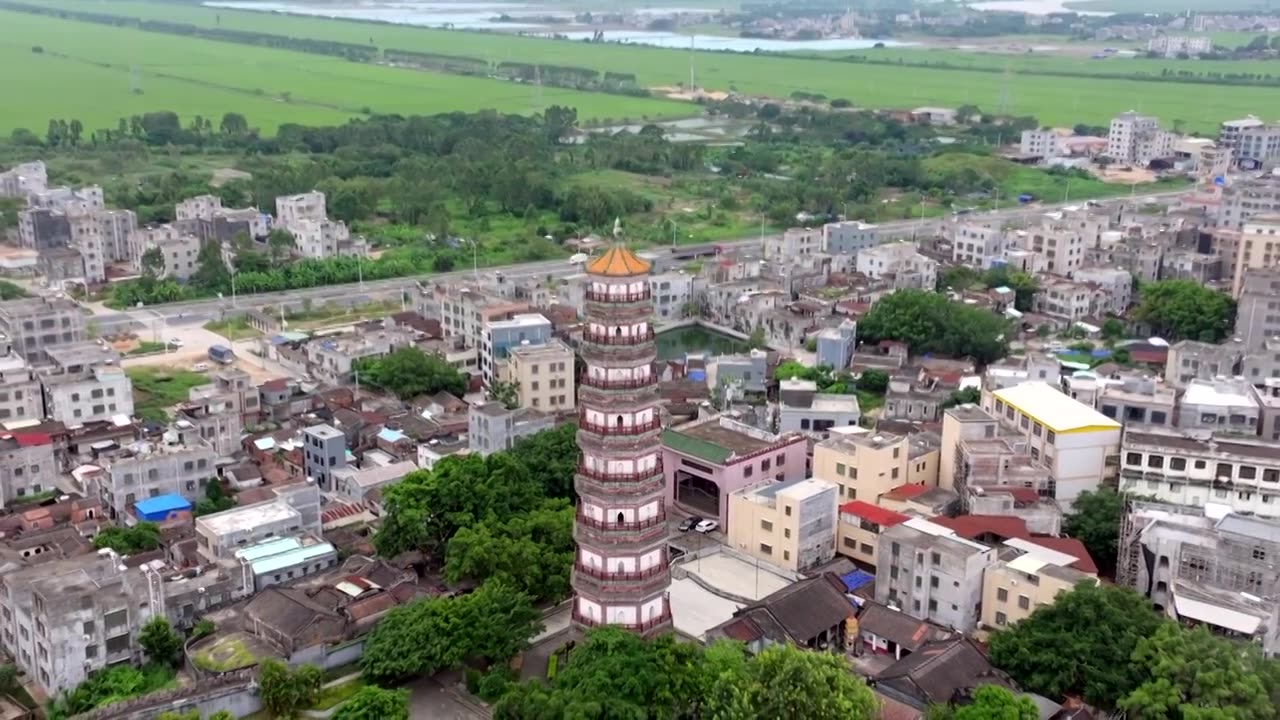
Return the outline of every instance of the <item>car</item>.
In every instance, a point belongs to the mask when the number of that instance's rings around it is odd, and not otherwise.
[[[195,364],[192,368],[194,372],[200,373],[204,373],[210,371],[210,367],[209,363],[204,362],[200,362]]]
[[[703,534],[711,533],[719,528],[718,520],[704,519],[697,523],[694,529],[697,532]]]
[[[184,346],[184,342],[180,339],[176,338],[172,338],[167,341],[168,345],[176,348],[180,348]]]
[[[584,253],[576,253],[571,257],[569,261],[571,265],[580,265],[586,263],[588,259],[588,255]]]
[[[692,529],[704,520],[701,516],[692,516],[687,518],[686,518],[678,525],[678,529],[682,532],[686,532]]]

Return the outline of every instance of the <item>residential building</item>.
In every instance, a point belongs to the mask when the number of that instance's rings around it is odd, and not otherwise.
[[[649,276],[649,287],[654,306],[655,319],[659,321],[676,321],[691,316],[698,294],[696,287],[697,276],[681,270]]]
[[[1124,434],[1119,490],[1137,496],[1153,497],[1161,502],[1199,508],[1209,503],[1228,508],[1235,512],[1253,514],[1263,517],[1280,517],[1280,458],[1276,457],[1271,442],[1254,439],[1217,438],[1172,431],[1128,429]]]
[[[1127,313],[1132,302],[1133,277],[1124,269],[1099,267],[1084,267],[1076,270],[1072,279],[1078,282],[1088,284],[1101,293],[1100,297],[1095,294],[1102,302],[1096,302],[1092,312],[1095,317],[1107,314],[1123,316]]]
[[[824,229],[806,228],[789,228],[780,236],[772,236],[765,239],[765,260],[787,266],[796,263],[798,258],[823,252]]]
[[[744,392],[753,393],[765,393],[768,378],[767,351],[754,349],[743,355],[723,355],[713,358],[714,379],[710,373],[707,380],[715,384],[734,385]]]
[[[923,713],[929,708],[949,704],[959,697],[971,697],[973,692],[982,686],[993,685],[1016,691],[1018,686],[1005,674],[992,666],[985,653],[971,637],[956,637],[925,643],[873,677],[877,694]],[[1067,716],[1059,717],[1055,715],[1051,720],[1064,720]]]
[[[876,601],[899,609],[903,612],[961,632],[972,632],[979,622],[982,603],[983,577],[985,570],[996,561],[996,549],[959,536],[953,530],[920,518],[913,518],[882,530],[878,548],[879,561],[875,594]]]
[[[845,503],[839,506],[836,551],[840,554],[850,558],[861,566],[874,570],[878,568],[879,559],[878,552],[880,534],[886,529],[907,521],[911,516],[859,500]]]
[[[364,332],[341,335],[320,336],[307,341],[303,348],[306,369],[316,377],[336,384],[352,380],[357,360],[384,357],[400,349],[414,346],[418,337],[412,329],[394,326],[371,332]]]
[[[322,490],[329,491],[334,489],[333,478],[333,471],[347,467],[347,442],[345,434],[339,430],[327,424],[318,424],[303,429],[303,468],[307,478],[315,482]]]
[[[781,381],[779,391],[778,428],[780,432],[807,432],[823,438],[834,427],[857,427],[861,414],[856,395],[818,393],[815,381],[791,379]]]
[[[898,610],[871,600],[861,602],[861,611],[858,616],[858,630],[862,644],[860,655],[889,655],[896,661],[920,650],[931,643],[951,639],[955,634],[948,630],[905,614]],[[885,698],[880,697],[883,709]]]
[[[345,467],[333,471],[332,476],[335,493],[358,503],[363,503],[366,497],[371,491],[397,483],[410,473],[417,470],[418,466],[413,461],[401,461],[386,465],[363,468]]]
[[[47,363],[49,349],[87,341],[85,316],[78,304],[71,299],[39,297],[0,301],[0,331],[5,337],[12,350],[33,365]]]
[[[1221,377],[1231,377],[1237,375],[1241,359],[1242,349],[1241,345],[1232,343],[1219,345],[1189,340],[1183,340],[1172,345],[1167,356],[1164,378],[1165,382],[1177,388],[1184,388],[1190,381],[1198,379],[1211,381]]]
[[[956,385],[945,383],[930,375],[915,368],[909,368],[904,372],[892,375],[885,396],[885,404],[880,416],[883,420],[893,420],[936,423],[941,419],[942,406],[948,401],[952,393],[959,388]]]
[[[175,205],[175,220],[179,222],[196,222],[202,240],[212,240],[222,243],[231,243],[236,235],[242,232],[252,240],[259,240],[268,236],[271,228],[271,218],[256,208],[233,209],[223,207],[221,198],[211,195],[203,195],[186,199]]]
[[[1120,421],[1125,425],[1146,425],[1158,427],[1173,427],[1177,413],[1177,391],[1163,384],[1160,379],[1143,376],[1126,376],[1120,382],[1104,384],[1100,387],[1095,405],[1104,416]]]
[[[728,524],[728,496],[765,478],[781,481],[801,479],[809,476],[806,469],[808,444],[804,436],[796,433],[774,434],[726,417],[714,416],[663,431],[662,464],[666,482],[668,504],[683,506],[693,513]]]
[[[122,368],[116,365],[101,365],[86,368],[78,372],[41,374],[44,402],[44,414],[48,419],[63,423],[69,427],[79,427],[88,423],[112,421],[117,418],[130,418],[135,410],[131,381]]]
[[[1266,346],[1267,342],[1280,336],[1280,268],[1272,268],[1247,270],[1243,274],[1239,291],[1236,317],[1235,336],[1246,351],[1255,351]],[[1233,375],[1229,368],[1224,368],[1220,375]]]
[[[195,518],[195,533],[199,554],[211,561],[236,558],[239,551],[273,538],[299,537],[304,534],[318,534],[320,530],[320,490],[314,482],[309,481],[289,486],[288,491],[269,500]]]
[[[55,457],[54,442],[48,434],[33,432],[6,432],[0,435],[0,506],[7,507],[16,500],[50,491],[56,491],[59,468]]]
[[[505,362],[511,348],[523,345],[544,345],[552,339],[553,327],[550,321],[542,315],[530,313],[518,315],[509,320],[489,321],[484,324],[481,343],[479,349],[480,369],[486,383],[490,385],[500,378],[501,374],[499,364]]]
[[[1064,154],[1061,142],[1065,136],[1063,131],[1059,129],[1046,127],[1022,131],[1020,141],[1020,152],[1023,156],[1048,160],[1056,158]]]
[[[961,504],[963,511],[978,516],[1017,518],[1024,522],[1028,531],[1033,534],[1057,537],[1062,533],[1063,511],[1053,498],[1043,497],[1037,489],[1022,487],[1003,487],[996,485],[971,484],[966,489],[965,496]]]
[[[880,242],[878,226],[860,221],[842,221],[823,225],[821,251],[831,255],[853,255],[876,246]]]
[[[931,290],[936,286],[937,274],[937,262],[919,253],[917,244],[908,242],[897,242],[884,244],[859,252],[856,257],[855,270],[873,279],[893,279],[895,289],[918,289]]]
[[[708,644],[720,639],[729,638],[744,644],[748,653],[756,654],[773,645],[788,645],[809,650],[839,654],[850,651],[856,638],[849,631],[854,625],[854,606],[846,595],[843,581],[832,573],[826,572],[800,580],[734,612],[733,618],[706,631],[705,637]]]
[[[34,161],[17,165],[5,171],[0,173],[0,197],[16,198],[25,200],[28,195],[46,192],[48,184],[47,169],[43,161]]]
[[[938,486],[950,490],[956,487],[957,462],[957,450],[962,442],[978,440],[995,440],[999,434],[999,424],[997,419],[977,405],[963,404],[944,410],[939,459]]]
[[[1204,380],[1192,379],[1187,386],[1178,404],[1177,426],[1180,430],[1205,429],[1220,433],[1231,433],[1257,436],[1261,412],[1251,385],[1243,379],[1226,379]]]
[[[238,392],[225,390],[220,382],[190,388],[187,402],[181,404],[175,416],[174,426],[184,440],[197,438],[211,446],[220,456],[230,456],[239,451],[244,430],[244,413],[237,401],[241,399]],[[257,397],[243,398],[254,402],[256,407]],[[241,371],[232,369],[228,373],[245,374]]]
[[[515,385],[521,407],[556,412],[575,409],[576,405],[575,360],[573,351],[560,340],[552,338],[544,344],[514,345],[507,350],[508,356],[504,367],[503,380]]]
[[[64,213],[46,208],[29,208],[18,211],[18,238],[21,247],[36,250],[43,254],[48,250],[69,247],[71,242],[70,222]]]
[[[130,257],[139,273],[147,270],[143,263],[143,256],[153,249],[159,252],[163,264],[156,270],[159,277],[177,280],[186,280],[198,269],[198,260],[201,244],[198,236],[179,226],[166,224],[162,225],[139,228],[132,232],[129,239]]]
[[[1116,421],[1040,382],[1032,382],[995,391],[983,390],[981,407],[997,420],[1005,430],[1018,434],[1026,442],[1031,458],[1043,463],[1049,470],[1054,482],[1052,496],[1068,508],[1081,492],[1096,490],[1103,481],[1114,478],[1118,467],[1121,427]],[[944,439],[943,455],[947,452]]]
[[[1209,36],[1169,35],[1158,33],[1148,41],[1148,52],[1159,54],[1166,58],[1192,57],[1207,53],[1212,50],[1212,42]]]
[[[510,450],[519,439],[554,427],[554,416],[531,407],[508,410],[498,401],[471,404],[468,415],[468,430],[469,446],[472,451],[483,455]]]
[[[290,535],[272,538],[234,550],[233,557],[238,564],[246,587],[259,592],[269,587],[331,570],[338,565],[338,554],[334,546],[315,537]]]
[[[880,496],[906,481],[911,450],[908,437],[887,433],[837,433],[813,447],[813,476],[835,483],[838,489],[837,495],[841,503],[854,500],[876,503]]]
[[[502,297],[474,288],[458,288],[438,284],[429,293],[424,291],[418,298],[418,312],[425,317],[439,317],[445,339],[460,339],[466,348],[479,348],[483,341],[485,325],[490,321],[510,319],[514,315],[529,311],[529,305],[524,302],[512,302]]]
[[[1264,126],[1266,123],[1253,115],[1242,119],[1223,121],[1220,125],[1218,136],[1219,143],[1226,147],[1236,151],[1239,158],[1240,142],[1242,133],[1247,130]]]
[[[656,346],[652,330],[653,307],[647,281],[652,265],[617,243],[585,265],[588,278],[585,328],[580,349],[586,376],[596,380],[583,386],[577,443],[583,452],[575,479],[578,500],[574,531],[576,546],[571,582],[574,595],[570,622],[575,632],[598,626],[615,626],[645,635],[668,632],[673,623],[667,591],[671,581],[666,547],[668,502],[661,481],[660,400],[656,392]]]
[[[1259,437],[1273,442],[1280,441],[1280,377],[1269,377],[1264,380],[1262,385],[1254,386],[1254,397],[1260,408],[1259,431]]]
[[[1078,269],[1084,265],[1087,245],[1085,235],[1074,224],[1067,222],[1063,212],[1053,212],[1043,216],[1040,224],[1013,236],[1019,247],[1036,253],[1044,259],[1044,272],[1068,278]]]
[[[1280,125],[1272,124],[1264,124],[1241,130],[1235,144],[1234,153],[1238,165],[1245,169],[1262,169],[1274,166],[1280,158]]]
[[[11,352],[0,357],[0,425],[29,420],[39,420],[44,418],[41,385],[31,366],[20,356]],[[0,340],[0,348],[8,349],[6,343]]]
[[[845,320],[838,327],[822,329],[816,337],[816,366],[826,366],[838,371],[849,367],[856,346],[857,326],[853,320]]]
[[[276,197],[277,218],[276,225],[292,234],[298,253],[305,258],[322,258],[346,255],[365,255],[368,247],[360,240],[352,241],[346,223],[328,220],[325,195],[317,191],[296,195]]]
[[[952,259],[955,263],[969,266],[981,270],[986,270],[1003,260],[1010,243],[1001,223],[964,220],[950,226],[950,236],[952,240]]]
[[[1168,157],[1171,151],[1174,135],[1160,129],[1158,118],[1141,115],[1133,111],[1120,114],[1112,119],[1108,138],[1107,155],[1118,162],[1145,167],[1153,160]]]
[[[982,628],[989,630],[1002,630],[1023,620],[1040,607],[1053,604],[1058,595],[1072,590],[1081,582],[1099,583],[1096,572],[1089,572],[1079,569],[1080,562],[1076,556],[1036,544],[1035,540],[1009,539],[998,548],[996,561],[986,568],[984,575],[981,617]]]
[[[819,479],[796,479],[779,483],[770,478],[751,486],[731,493],[728,502],[728,523],[724,529],[730,546],[759,560],[793,571],[802,571],[829,561],[835,552],[837,506],[836,485]]]
[[[1250,219],[1256,215],[1280,213],[1280,178],[1269,176],[1254,178],[1242,178],[1229,183],[1223,188],[1221,202],[1215,219],[1218,228],[1242,230]]]
[[[175,434],[170,433],[159,442],[138,442],[124,448],[114,454],[99,459],[97,463],[104,471],[91,480],[97,495],[112,518],[131,513],[134,504],[140,499],[171,494],[179,495],[193,503],[204,497],[206,484],[217,476],[216,463],[219,457],[210,446],[202,444],[190,446],[179,444]]]

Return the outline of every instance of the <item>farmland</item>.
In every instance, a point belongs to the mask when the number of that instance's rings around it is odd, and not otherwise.
[[[5,103],[0,111],[0,130],[26,127],[40,133],[51,117],[80,119],[87,128],[114,127],[119,118],[154,110],[174,110],[189,118],[197,114],[215,118],[228,111],[242,112],[256,126],[270,134],[280,123],[335,124],[348,117],[368,113],[427,114],[488,109],[519,113],[540,111],[550,104],[573,105],[584,119],[606,119],[683,116],[697,112],[689,103],[535,87],[498,80],[465,77],[357,63],[338,58],[180,37],[12,12],[0,12],[0,27],[6,28],[0,46],[0,79],[10,96],[22,101]]]
[[[1280,88],[1171,83],[1104,77],[1137,71],[1158,74],[1162,68],[1206,70],[1173,61],[1106,61],[1093,65],[1084,59],[1073,61],[1101,77],[1049,77],[960,70],[839,63],[821,59],[722,53],[698,53],[695,57],[697,81],[706,88],[780,97],[799,91],[846,99],[865,107],[900,107],[973,104],[990,109],[1003,105],[1011,114],[1034,115],[1049,124],[1102,123],[1118,112],[1133,109],[1184,122],[1186,130],[1211,132],[1221,120],[1247,114],[1280,115]],[[106,6],[82,0],[52,0],[54,6],[218,27],[437,53],[480,57],[490,62],[513,61],[581,66],[608,72],[635,73],[643,86],[673,85],[689,78],[689,52],[646,47],[564,41],[353,22],[126,0]],[[975,67],[1004,67],[1005,58],[971,54]],[[1018,58],[1017,62],[1058,68],[1059,59]],[[1259,69],[1232,68],[1233,63],[1215,63],[1211,69],[1223,72],[1266,72]],[[582,111],[583,116],[620,116],[622,111]],[[943,53],[938,58],[950,61],[955,55]],[[260,72],[254,82],[268,82]],[[467,78],[467,85],[483,81]],[[599,101],[617,103],[616,97]]]

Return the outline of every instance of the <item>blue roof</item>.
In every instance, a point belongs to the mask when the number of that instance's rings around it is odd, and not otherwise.
[[[396,443],[406,438],[404,433],[398,430],[385,427],[378,432],[377,437],[382,440],[389,443]]]
[[[135,502],[135,509],[143,515],[166,514],[173,512],[191,510],[192,504],[180,495],[174,494],[165,494]]]
[[[840,579],[846,587],[846,592],[852,592],[874,581],[875,577],[868,573],[861,570],[856,570],[841,576]]]

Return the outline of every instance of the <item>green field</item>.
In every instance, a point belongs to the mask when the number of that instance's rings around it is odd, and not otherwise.
[[[537,88],[510,82],[368,65],[325,56],[203,40],[11,12],[0,12],[4,34],[0,44],[0,82],[15,101],[0,106],[0,129],[27,127],[40,134],[51,117],[80,119],[88,129],[113,126],[120,117],[155,110],[174,110],[186,118],[199,114],[216,118],[226,111],[241,111],[254,126],[271,133],[280,123],[335,124],[366,111],[407,115],[491,109],[520,113],[540,111],[550,104],[573,105],[583,119],[612,119],[695,115],[698,109],[687,103],[567,90],[553,87]],[[44,53],[31,52],[38,44]]]
[[[1173,13],[1191,11],[1231,12],[1238,11],[1264,11],[1275,9],[1268,0],[1078,0],[1065,3],[1069,9],[1088,11],[1099,11],[1123,13],[1151,13],[1162,12]]]
[[[1010,113],[1034,115],[1047,124],[1103,123],[1118,112],[1134,109],[1164,118],[1185,120],[1187,130],[1212,131],[1224,119],[1250,114],[1280,116],[1280,88],[1186,84],[1103,78],[1050,77],[981,72],[835,63],[821,59],[724,53],[697,53],[696,78],[703,87],[785,98],[796,90],[851,100],[855,105],[867,107],[901,107],[972,104],[991,109],[1004,105]],[[427,52],[475,56],[494,62],[509,60],[584,66],[602,71],[634,72],[642,85],[673,85],[689,78],[689,52],[678,50],[515,37],[495,34],[438,30],[126,0],[107,5],[83,0],[51,0],[54,6],[293,36],[369,44]],[[1097,72],[1114,69],[1133,72],[1124,62],[1151,63],[1157,75],[1161,67],[1177,67],[1176,61],[1099,61]],[[1002,57],[962,52],[982,59],[973,61],[1004,68]],[[615,109],[581,113],[590,116],[618,116],[622,113]],[[254,54],[249,47],[232,52],[238,57]],[[1230,63],[1214,63],[1214,69],[1230,72]],[[465,79],[469,95],[480,80]],[[250,83],[268,82],[260,73]],[[1073,61],[1091,69],[1088,60]],[[336,61],[317,60],[322,66]],[[599,102],[619,102],[614,97]]]

